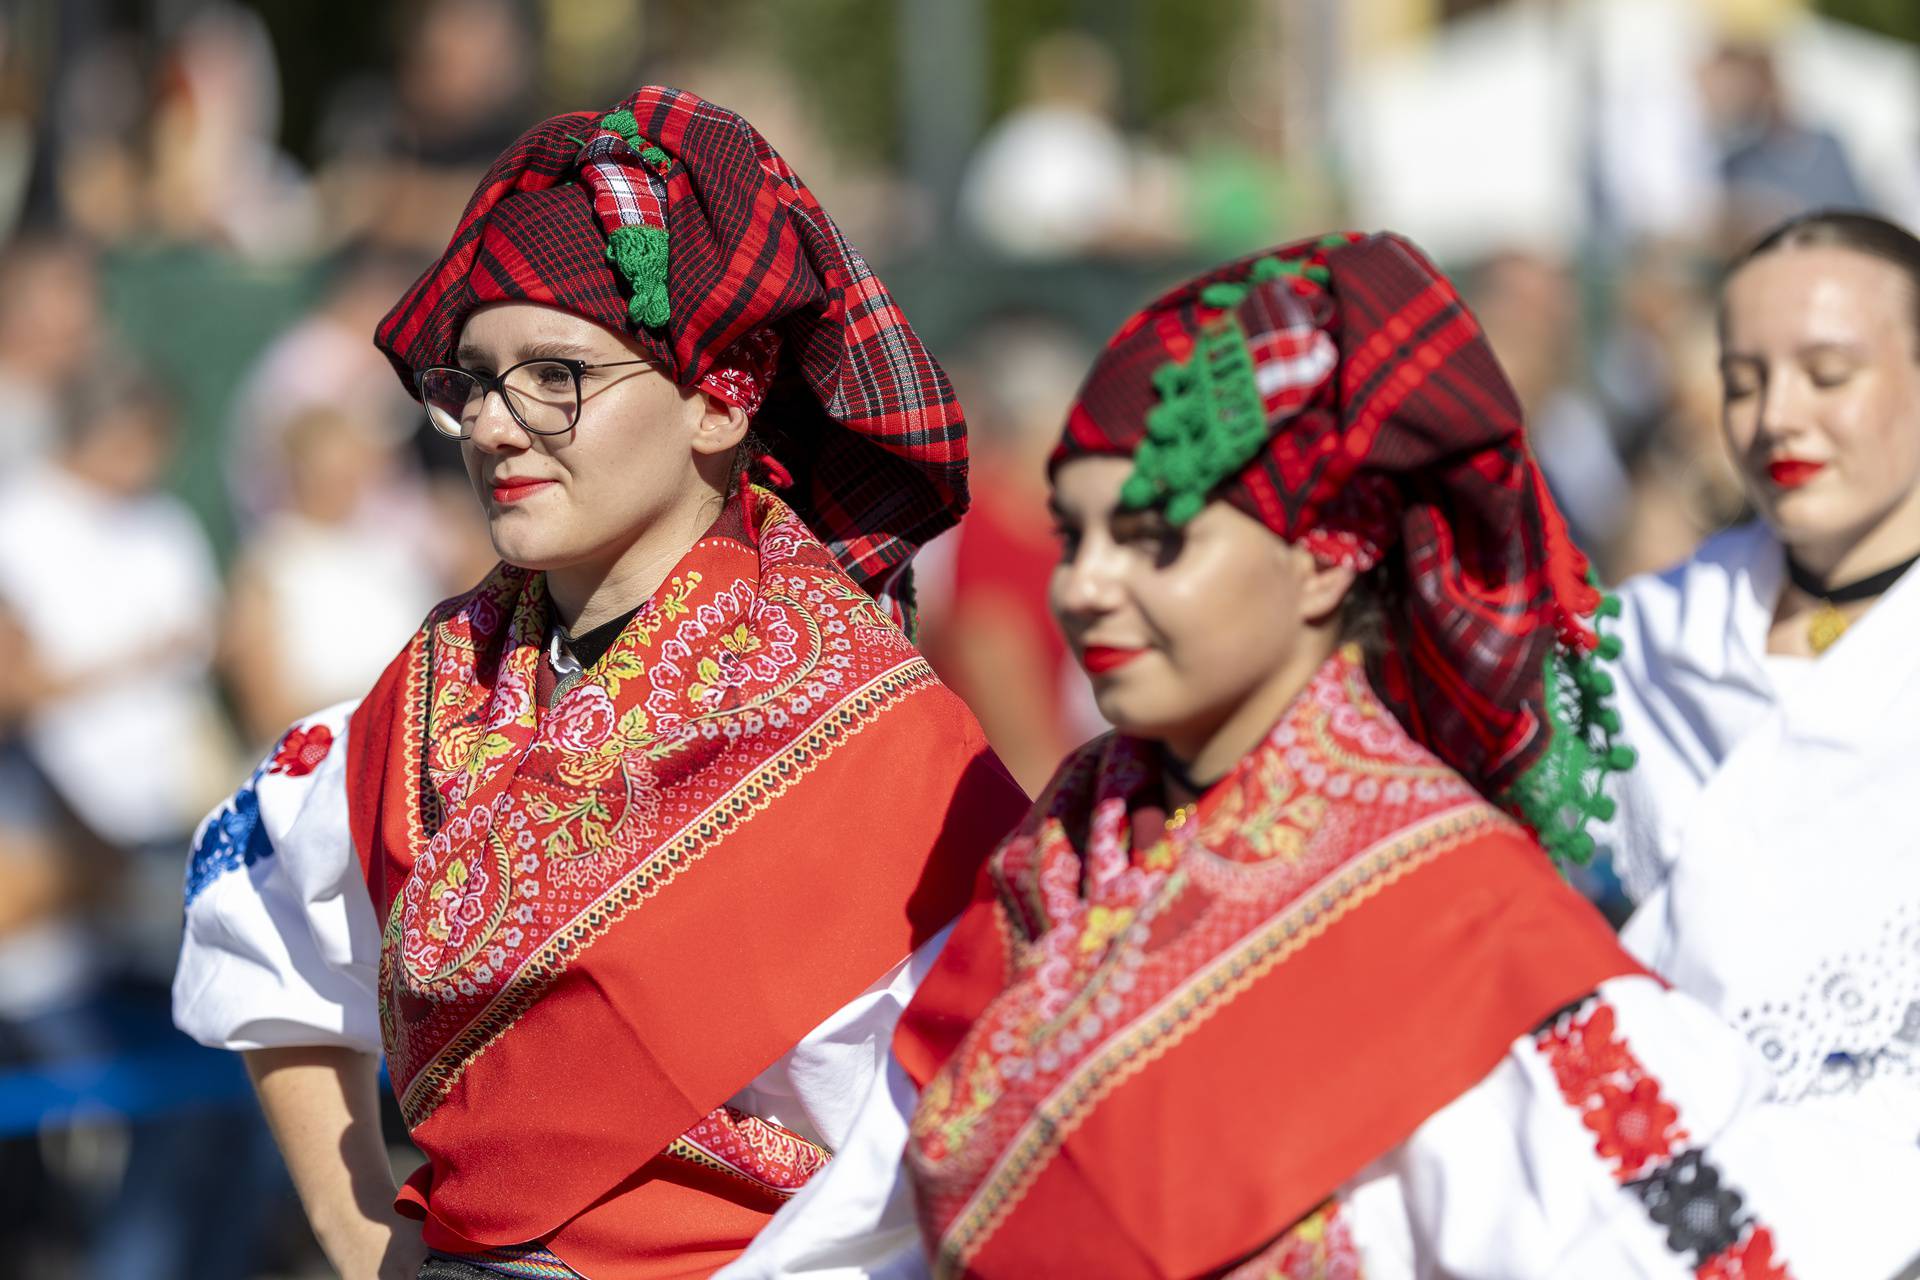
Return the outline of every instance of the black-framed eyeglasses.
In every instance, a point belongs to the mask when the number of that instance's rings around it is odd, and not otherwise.
[[[515,421],[531,434],[549,436],[570,432],[578,422],[581,405],[581,373],[586,370],[656,363],[648,359],[591,363],[568,358],[544,357],[520,362],[495,375],[484,375],[454,366],[430,366],[416,374],[416,386],[431,424],[439,434],[458,441],[470,438],[489,395],[498,392]]]

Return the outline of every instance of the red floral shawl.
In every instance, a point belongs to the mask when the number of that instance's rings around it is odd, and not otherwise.
[[[1255,752],[1168,832],[1152,747],[1112,735],[1071,756],[1023,826],[991,857],[970,907],[898,1028],[895,1053],[923,1089],[906,1154],[937,1275],[1183,1277],[1217,1274],[1258,1251],[1492,1068],[1516,1037],[1605,978],[1636,970],[1598,915],[1561,882],[1532,839],[1402,728],[1370,690],[1354,651],[1330,659]]]
[[[429,1163],[402,1198],[427,1217],[428,1242],[454,1250],[543,1240],[577,1269],[601,1277],[673,1274],[698,1255],[702,1271],[724,1263],[819,1161],[817,1149],[721,1105],[836,1008],[856,996],[959,910],[981,859],[1026,805],[962,705],[786,505],[757,490],[684,558],[607,654],[548,711],[535,693],[549,621],[541,576],[503,565],[475,591],[436,610],[355,715],[350,736],[354,840],[384,926],[381,981],[383,1038],[404,1117]]]

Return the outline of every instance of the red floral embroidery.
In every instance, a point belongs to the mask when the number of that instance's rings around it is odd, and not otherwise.
[[[1698,1280],[1793,1280],[1784,1260],[1775,1261],[1774,1244],[1769,1229],[1760,1227],[1755,1229],[1739,1243],[1708,1260],[1696,1273]]]
[[[295,728],[282,740],[269,767],[269,773],[303,777],[313,772],[328,756],[334,741],[332,731],[323,724],[304,729]]]
[[[1557,1025],[1540,1035],[1539,1048],[1547,1057],[1560,1089],[1570,1098],[1583,1090],[1588,1082],[1629,1070],[1629,1058],[1624,1043],[1615,1037],[1615,1015],[1610,1005],[1601,1002],[1587,1018],[1569,1022],[1563,1027]]]
[[[1678,1152],[1687,1139],[1676,1109],[1617,1032],[1615,1012],[1607,1002],[1595,999],[1580,1010],[1564,1013],[1536,1035],[1536,1047],[1545,1057],[1563,1096],[1596,1135],[1596,1151],[1609,1165],[1615,1179],[1645,1202],[1656,1225],[1668,1228],[1668,1246],[1681,1251],[1696,1251],[1696,1280],[1793,1280],[1784,1260],[1775,1261],[1771,1232],[1740,1211],[1740,1195],[1721,1185],[1718,1173],[1699,1151]],[[1688,1214],[1706,1204],[1714,1206],[1712,1233],[1727,1232],[1714,1241]]]
[[[1642,1076],[1626,1088],[1603,1083],[1591,1097],[1582,1121],[1599,1136],[1596,1146],[1601,1156],[1615,1163],[1615,1178],[1624,1181],[1640,1175],[1648,1165],[1670,1155],[1685,1132],[1677,1128],[1678,1110],[1662,1098],[1658,1082]]]

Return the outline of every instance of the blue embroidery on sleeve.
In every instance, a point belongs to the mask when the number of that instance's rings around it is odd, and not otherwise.
[[[228,873],[254,864],[273,855],[274,848],[261,821],[257,787],[269,768],[263,763],[225,805],[207,821],[195,842],[188,867],[185,889],[185,901],[188,906],[212,883]]]

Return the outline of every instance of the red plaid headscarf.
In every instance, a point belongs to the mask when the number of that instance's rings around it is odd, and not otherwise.
[[[470,200],[446,250],[380,323],[375,338],[412,392],[416,370],[450,362],[459,331],[474,308],[494,300],[548,303],[629,335],[682,386],[700,386],[752,411],[760,395],[767,401],[753,424],[779,474],[793,481],[786,498],[854,579],[876,593],[887,588],[918,546],[956,522],[967,506],[965,421],[949,383],[869,266],[849,244],[800,179],[749,122],[688,92],[648,85],[607,113],[560,114],[532,128],[495,162]],[[645,311],[609,258],[609,238],[620,225],[663,225],[669,244],[663,309]],[[637,136],[623,136],[615,123],[631,123]]]
[[[1607,703],[1612,683],[1592,659],[1613,654],[1618,641],[1598,636],[1591,619],[1613,607],[1590,585],[1588,562],[1572,542],[1525,442],[1519,406],[1477,323],[1446,278],[1409,242],[1390,234],[1341,233],[1238,260],[1174,289],[1131,318],[1108,344],[1080,392],[1051,465],[1089,454],[1133,456],[1137,467],[1122,498],[1133,505],[1160,505],[1181,522],[1209,498],[1221,498],[1322,559],[1389,574],[1388,641],[1370,673],[1378,692],[1415,736],[1483,791],[1515,807],[1554,853],[1582,861],[1591,848],[1584,820],[1612,812],[1600,789],[1605,773],[1630,766],[1632,753],[1610,741],[1619,721]]]

